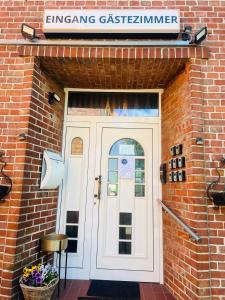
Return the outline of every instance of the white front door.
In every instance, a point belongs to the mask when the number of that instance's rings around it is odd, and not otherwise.
[[[160,244],[161,240],[160,223],[160,210],[155,201],[159,195],[159,139],[158,124],[118,123],[104,123],[92,122],[76,124],[67,128],[66,137],[65,160],[67,172],[63,184],[63,190],[61,203],[60,230],[69,236],[68,273],[68,278],[124,280],[160,282]]]

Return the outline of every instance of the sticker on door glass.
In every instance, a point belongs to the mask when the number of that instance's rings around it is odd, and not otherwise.
[[[123,157],[119,159],[119,167],[118,169],[119,173],[119,177],[123,179],[133,179],[134,177],[134,173],[135,161],[133,157]]]
[[[118,192],[118,185],[116,184],[108,184],[108,190],[107,195],[110,196],[117,196]]]
[[[135,145],[126,145],[122,144],[120,145],[119,146],[119,155],[134,155],[134,149],[135,151],[134,146]]]

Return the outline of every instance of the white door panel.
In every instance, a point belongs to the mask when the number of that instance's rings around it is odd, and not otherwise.
[[[98,171],[102,176],[102,190],[101,199],[96,205],[94,209],[94,218],[99,220],[95,224],[93,237],[92,250],[92,259],[91,278],[110,279],[113,274],[113,270],[117,271],[117,279],[126,280],[159,281],[159,257],[158,244],[154,239],[155,234],[157,234],[158,226],[155,224],[155,230],[153,224],[157,222],[153,207],[153,155],[156,162],[159,158],[156,152],[153,151],[153,128],[109,128],[99,125],[97,136],[102,138],[96,143],[100,145],[98,150],[99,156],[96,158],[100,165]],[[135,140],[143,147],[145,154],[140,158],[145,160],[145,193],[144,197],[135,197],[135,178],[130,175],[126,178],[120,178],[118,170],[118,192],[117,196],[108,196],[107,192],[108,176],[108,162],[110,149],[114,143],[123,138],[127,138]],[[132,217],[132,224],[126,226],[120,224],[120,213],[129,213]],[[120,253],[120,243],[131,244],[131,253]],[[129,240],[120,239],[120,232],[121,228],[131,236]],[[158,190],[154,196],[157,197]],[[137,159],[139,157],[133,156]]]
[[[63,183],[61,206],[60,227],[60,232],[66,232],[70,234],[69,241],[77,241],[77,251],[68,253],[68,278],[126,280],[160,282],[160,255],[159,251],[160,243],[160,210],[156,204],[156,200],[159,195],[159,143],[158,132],[159,124],[123,123],[99,123],[93,122],[82,127],[82,123],[72,127],[67,127],[65,155],[66,173]],[[75,155],[71,154],[71,145],[73,140],[78,137],[83,140],[83,152]],[[129,139],[128,143],[116,148],[121,152],[117,156],[110,148],[121,139]],[[68,212],[79,212],[79,223],[68,223]],[[98,189],[95,177],[102,176],[101,189],[101,199],[93,198]],[[143,148],[144,154],[138,155],[134,151],[135,147],[130,144],[134,140]],[[72,232],[77,225],[78,235]]]
[[[89,256],[90,250],[86,242],[87,238],[86,234],[87,227],[86,216],[87,198],[88,174],[90,138],[90,128],[68,127],[66,131],[65,165],[66,172],[65,177],[63,182],[62,207],[60,230],[69,236],[68,273],[69,279],[72,275],[75,278],[86,278],[89,273],[89,267],[85,261]],[[65,262],[65,252],[63,257],[62,266]],[[77,147],[74,143],[78,142]],[[75,145],[75,149],[73,149],[73,145]]]

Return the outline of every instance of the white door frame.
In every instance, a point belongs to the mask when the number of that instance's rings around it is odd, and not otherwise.
[[[65,96],[64,119],[63,133],[62,148],[62,155],[65,160],[65,151],[66,143],[65,145],[66,137],[66,128],[69,126],[75,126],[79,123],[87,126],[88,125],[93,122],[96,123],[122,123],[125,127],[127,123],[152,124],[159,124],[158,130],[159,134],[159,141],[161,141],[161,95],[164,91],[161,89],[129,89],[125,90],[115,89],[86,89],[64,88]],[[132,93],[159,93],[159,117],[127,117],[93,116],[72,116],[67,114],[68,100],[68,96],[70,91],[85,92],[109,92]],[[160,283],[163,283],[163,245],[162,222],[162,213],[160,213],[159,218],[160,233],[159,240],[160,242],[159,249],[160,255],[159,253],[161,263],[160,266]],[[59,192],[58,201],[57,220],[56,231],[59,232],[60,224],[60,214],[62,203],[63,196],[62,193],[62,185],[60,185]],[[159,187],[158,194],[161,199],[162,196],[162,189],[159,181]],[[161,145],[159,142],[158,152],[159,150],[159,156],[161,159]]]

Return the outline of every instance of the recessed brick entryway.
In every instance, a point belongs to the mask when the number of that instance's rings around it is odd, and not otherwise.
[[[57,290],[56,290],[52,300],[57,300],[55,299],[64,300],[77,300],[77,298],[82,296],[86,296],[91,281],[87,280],[67,280],[67,286],[65,290],[63,287],[63,281],[61,281],[60,294],[60,298],[57,298]],[[140,283],[140,286],[141,300],[175,300],[175,299],[169,292],[165,287],[165,286],[161,284],[149,283]]]
[[[45,46],[39,47],[35,45],[28,45],[19,47],[19,52],[21,56],[33,56],[38,57],[38,63],[46,75],[62,87],[93,89],[153,89],[164,88],[180,73],[185,69],[185,65],[192,59],[199,59],[208,58],[209,54],[207,48],[203,47],[178,47],[174,48],[146,47],[79,47],[69,46],[65,47],[61,46]]]

